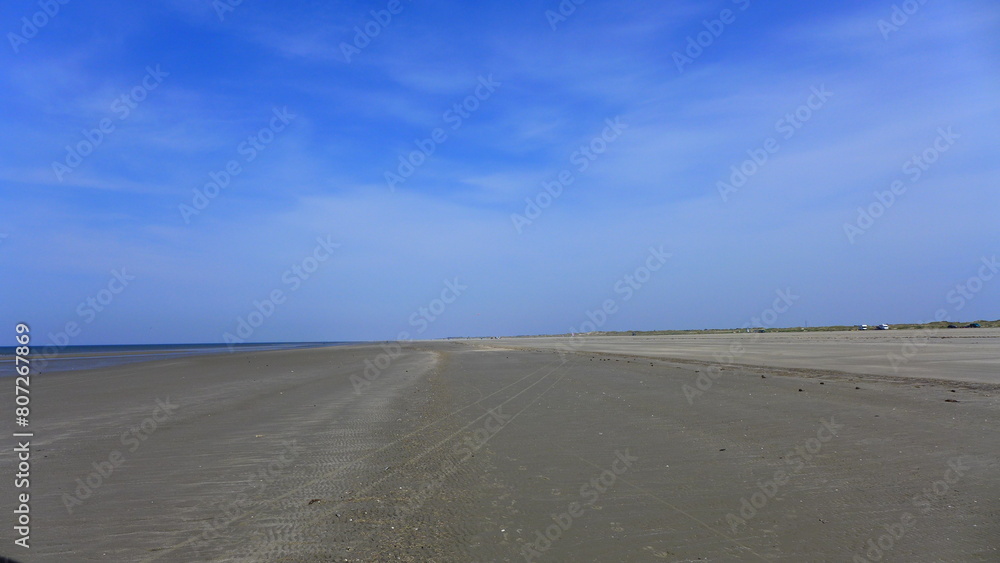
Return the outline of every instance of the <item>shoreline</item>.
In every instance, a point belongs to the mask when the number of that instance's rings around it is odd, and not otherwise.
[[[337,342],[304,342],[300,343],[259,343],[241,344],[230,350],[230,345],[224,344],[106,345],[82,345],[61,347],[54,355],[43,352],[49,347],[36,347],[33,352],[41,352],[32,355],[33,361],[44,366],[41,371],[32,370],[38,375],[59,372],[80,371],[107,368],[130,363],[140,363],[165,359],[228,353],[318,348],[361,343]],[[0,355],[0,377],[9,377],[15,375],[13,367],[14,361],[13,347],[8,347],[12,353]]]

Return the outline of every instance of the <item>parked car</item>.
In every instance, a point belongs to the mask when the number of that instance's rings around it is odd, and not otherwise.
[[[968,325],[968,328],[981,328],[981,324],[979,323],[972,323]]]
[[[951,324],[946,327],[950,329],[955,329],[959,327],[955,326],[957,325]]]
[[[889,325],[885,324],[881,324],[876,327],[877,330],[889,330]]]
[[[864,324],[858,326],[858,330],[868,330],[868,325]]]

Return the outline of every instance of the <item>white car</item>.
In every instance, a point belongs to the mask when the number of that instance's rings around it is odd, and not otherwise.
[[[878,330],[889,330],[890,326],[886,324],[882,324],[877,327]]]

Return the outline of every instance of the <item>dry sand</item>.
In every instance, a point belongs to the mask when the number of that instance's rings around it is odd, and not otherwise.
[[[692,334],[639,337],[509,338],[499,340],[505,346],[523,348],[584,350],[724,364],[759,366],[912,378],[925,378],[1000,384],[1000,329],[943,329],[834,332],[784,332],[717,334]]]
[[[392,358],[376,345],[195,357],[36,377],[33,382],[32,549],[13,547],[13,531],[6,527],[2,553],[21,561],[855,561],[1000,561],[1000,404],[996,336],[983,330],[978,340],[955,342],[954,351],[924,346],[900,372],[885,372],[876,359],[882,348],[861,360],[856,351],[872,344],[853,335],[744,339],[744,352],[721,367],[708,365],[719,341],[621,338],[591,341],[506,339],[495,341],[408,343]],[[122,462],[77,504],[69,496],[88,492],[78,484],[112,459]],[[0,452],[0,469],[14,476],[12,447]],[[13,405],[12,380],[0,390],[0,401]],[[350,381],[376,365],[360,389]],[[13,511],[9,480],[3,505]]]

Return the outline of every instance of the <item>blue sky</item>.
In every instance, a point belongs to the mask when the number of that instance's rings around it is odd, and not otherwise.
[[[651,2],[560,1],[490,2],[223,2],[176,0],[145,2],[6,2],[0,12],[6,39],[3,50],[0,221],[0,320],[29,322],[43,344],[60,340],[68,322],[77,324],[69,344],[218,342],[241,327],[246,341],[358,340],[473,335],[564,333],[595,316],[598,329],[639,330],[741,326],[769,311],[780,290],[795,295],[793,304],[767,315],[773,326],[925,321],[943,308],[953,320],[1000,319],[1000,280],[987,265],[1000,251],[1000,105],[1000,8],[992,1],[807,3],[786,1]],[[644,271],[652,248],[670,256],[655,271]],[[739,187],[731,183],[734,168],[750,172]],[[610,299],[614,313],[594,315]],[[400,169],[401,157],[419,165]]]

